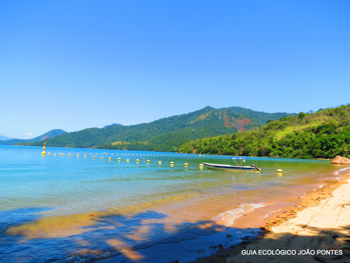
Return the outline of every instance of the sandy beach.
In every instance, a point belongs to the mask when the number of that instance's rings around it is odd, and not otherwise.
[[[275,218],[270,218],[266,224],[261,227],[263,231],[262,235],[252,240],[243,241],[241,244],[230,249],[222,249],[215,255],[209,258],[203,258],[195,262],[227,263],[250,262],[350,262],[350,173],[340,179],[337,183],[331,184],[310,193],[301,199],[301,204],[290,209],[284,211]]]

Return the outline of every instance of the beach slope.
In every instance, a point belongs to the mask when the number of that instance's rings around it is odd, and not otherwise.
[[[277,226],[271,228],[262,238],[254,240],[248,244],[235,249],[235,255],[226,258],[226,263],[237,262],[350,262],[350,179],[347,175],[340,185],[332,193],[332,195],[322,199],[323,192],[313,195],[313,200],[319,200],[318,204],[313,207],[308,207],[297,213],[296,217],[292,218]],[[308,201],[305,206],[308,206]]]

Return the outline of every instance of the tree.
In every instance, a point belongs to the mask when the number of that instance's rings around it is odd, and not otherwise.
[[[301,112],[300,112],[298,116],[299,119],[303,119],[305,117],[305,113]]]

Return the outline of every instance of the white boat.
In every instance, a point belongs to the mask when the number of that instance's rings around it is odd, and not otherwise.
[[[215,169],[234,170],[245,170],[256,171],[260,171],[261,169],[257,167],[253,164],[249,166],[244,166],[241,164],[246,162],[246,158],[242,157],[236,157],[232,158],[236,164],[237,165],[219,164],[207,163],[203,163],[203,165],[210,169]]]

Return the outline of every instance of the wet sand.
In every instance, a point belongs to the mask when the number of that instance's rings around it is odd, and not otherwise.
[[[350,262],[350,174],[346,174],[336,183],[330,184],[309,193],[301,199],[301,204],[284,210],[279,214],[273,218],[269,218],[261,228],[263,231],[259,237],[252,240],[245,240],[241,244],[230,249],[222,249],[211,257],[199,259],[195,263],[214,262],[218,263],[225,262],[229,263],[244,262],[332,262]],[[247,219],[245,225],[249,223]]]

